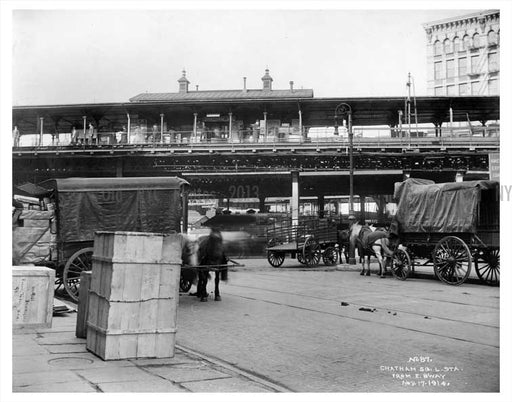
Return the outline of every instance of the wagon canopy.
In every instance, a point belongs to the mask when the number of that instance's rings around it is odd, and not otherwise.
[[[181,191],[184,186],[189,184],[184,180],[174,177],[140,177],[136,178],[70,178],[49,180],[43,184],[48,188],[53,189],[57,205],[58,231],[59,241],[67,242],[80,241],[90,241],[94,239],[94,232],[106,230],[168,233],[174,231],[179,232],[182,213]]]
[[[477,181],[442,183],[437,184],[433,181],[421,179],[408,179],[403,182],[395,183],[394,198],[398,204],[397,212],[395,218],[398,224],[398,230],[403,233],[411,232],[440,233],[447,233],[466,232],[475,233],[478,222],[479,206],[481,199],[481,191],[486,190],[497,190],[499,182],[490,181]]]

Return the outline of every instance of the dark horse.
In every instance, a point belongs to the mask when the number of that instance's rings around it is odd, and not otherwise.
[[[361,257],[362,269],[360,275],[370,276],[370,260],[371,256],[375,256],[377,258],[379,265],[379,274],[382,279],[385,275],[387,263],[387,259],[383,258],[382,251],[384,251],[386,256],[392,254],[388,247],[388,233],[382,228],[376,228],[366,225],[361,225],[357,222],[352,224],[350,231],[350,243],[352,247],[357,248],[360,259]],[[367,263],[367,270],[365,270],[365,258]]]
[[[208,301],[207,283],[210,278],[209,270],[215,270],[215,301],[220,301],[221,299],[219,288],[219,280],[227,281],[228,277],[228,272],[227,267],[222,267],[227,264],[228,260],[224,252],[222,236],[219,230],[213,228],[209,235],[200,237],[197,241],[192,240],[184,235],[183,254],[183,263],[189,267],[182,269],[182,276],[191,283],[197,283],[197,292],[190,295],[196,295],[203,302]]]
[[[344,254],[347,265],[349,263],[349,259],[350,237],[350,229],[338,229],[337,235],[337,239],[339,248],[339,251],[340,263],[342,263],[342,257]]]

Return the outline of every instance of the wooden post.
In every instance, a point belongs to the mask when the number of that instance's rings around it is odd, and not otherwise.
[[[131,118],[129,113],[127,113],[127,142],[129,145],[130,141],[131,123]]]
[[[160,126],[161,138],[160,143],[163,144],[163,130],[164,132],[163,126],[164,118],[164,114],[160,114]]]
[[[232,132],[232,112],[229,112],[229,142],[233,143]]]
[[[197,142],[197,113],[194,113],[193,131],[194,142]]]
[[[75,336],[79,338],[87,338],[87,325],[89,297],[89,292],[91,281],[92,271],[82,271],[80,275],[80,286],[78,307]]]
[[[299,127],[300,135],[302,138],[303,134],[302,119],[302,112],[300,108],[299,108],[298,112],[299,118]]]
[[[187,234],[188,232],[188,191],[184,189],[182,192],[182,233]]]
[[[264,126],[265,124],[264,131],[264,142],[268,141],[267,140],[268,131],[267,124],[267,111],[263,112],[264,116]]]
[[[44,130],[43,125],[44,127],[44,117],[40,117],[40,131],[39,142],[39,146],[42,146]]]

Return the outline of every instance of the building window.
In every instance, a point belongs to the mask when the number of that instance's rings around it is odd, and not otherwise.
[[[434,94],[436,96],[443,96],[444,94],[444,88],[442,87],[435,87]]]
[[[459,84],[459,95],[463,96],[468,94],[468,85],[465,83],[461,84]]]
[[[470,45],[470,37],[467,35],[466,34],[463,38],[462,45],[462,50],[466,50],[469,49]]]
[[[478,95],[479,93],[479,91],[480,83],[476,81],[475,82],[471,82],[471,94],[474,95]]]
[[[456,93],[456,89],[455,85],[450,85],[448,86],[447,87],[447,95],[450,96],[454,96],[458,95]]]
[[[472,56],[471,59],[471,72],[472,74],[476,74],[479,73],[479,56]]]
[[[497,35],[495,31],[490,30],[487,36],[488,40],[488,45],[497,45],[498,41]]]
[[[480,38],[478,33],[475,33],[473,36],[472,47],[475,48],[479,48],[480,46]]]
[[[458,74],[459,76],[463,76],[467,74],[467,60],[464,56],[464,58],[459,58],[458,61]]]
[[[452,41],[447,38],[448,39],[445,39],[443,44],[444,50],[444,51],[446,54],[451,53],[453,53],[453,50]]]
[[[455,76],[455,65],[454,60],[447,60],[446,63],[446,76],[447,78],[451,78]]]
[[[442,62],[438,62],[434,63],[434,79],[437,80],[441,79],[443,78],[442,69]]]
[[[489,53],[488,56],[488,68],[489,72],[495,72],[499,71],[499,62],[498,53]]]
[[[488,91],[489,95],[498,95],[499,93],[499,80],[497,79],[493,79],[488,81]]]
[[[439,61],[440,62],[434,63],[434,79],[439,80],[443,78],[443,63]]]
[[[459,37],[455,37],[453,40],[453,50],[454,52],[458,52],[460,51],[460,47],[461,43],[460,44],[460,39]]]
[[[438,39],[434,44],[434,55],[441,55],[442,53],[442,45],[440,41]]]

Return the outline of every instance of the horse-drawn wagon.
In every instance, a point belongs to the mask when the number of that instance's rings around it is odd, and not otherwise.
[[[186,193],[188,184],[185,180],[169,177],[141,177],[139,178],[71,178],[50,180],[40,185],[51,190],[51,201],[55,207],[56,229],[55,244],[45,265],[56,269],[56,285],[64,287],[71,298],[77,302],[81,272],[92,268],[93,241],[95,231],[123,231],[161,233],[181,232],[182,224],[186,225],[187,200]]]
[[[409,179],[395,185],[394,199],[399,203],[396,215],[396,233],[399,237],[400,245],[393,256],[392,271],[400,279],[406,279],[414,269],[415,264],[432,265],[436,276],[445,283],[452,285],[459,285],[465,282],[469,276],[473,266],[481,281],[490,285],[499,285],[500,271],[499,230],[499,183],[492,181],[474,181],[437,184],[429,180]]]
[[[313,217],[308,217],[295,222],[288,220],[277,222],[267,229],[267,258],[270,264],[274,267],[279,267],[283,264],[286,254],[290,254],[291,258],[296,258],[300,263],[311,267],[319,265],[321,258],[326,265],[333,265],[337,264],[339,251],[338,246],[338,231],[336,222],[330,219],[321,219]]]

